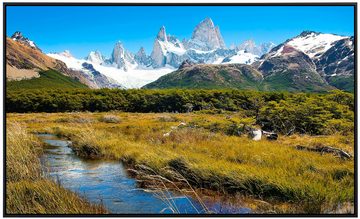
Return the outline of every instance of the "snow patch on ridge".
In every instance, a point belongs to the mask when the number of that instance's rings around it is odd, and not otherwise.
[[[237,54],[231,57],[227,58],[224,59],[223,64],[231,64],[235,63],[246,64],[250,64],[256,61],[259,57],[260,56],[254,55],[255,54],[245,52],[245,50],[241,50],[237,52]]]
[[[336,41],[343,39],[348,37],[346,37],[332,34],[328,34],[316,33],[313,32],[305,36],[300,36],[293,39],[286,44],[290,45],[296,49],[301,51],[308,55],[311,59],[312,58],[319,56],[324,53],[329,49],[331,48],[332,44]]]
[[[176,46],[172,43],[168,41],[159,41],[160,44],[163,52],[163,54],[172,53],[177,54],[175,55],[181,56],[185,54],[186,52],[186,51],[180,43],[178,48],[177,46]]]

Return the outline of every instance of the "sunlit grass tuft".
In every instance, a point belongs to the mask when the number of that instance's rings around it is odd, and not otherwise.
[[[41,179],[34,181],[27,181],[25,180],[7,184],[7,207],[6,209],[8,214],[103,214],[107,212],[101,207],[93,205],[78,196],[74,193],[61,187],[53,181],[45,179]]]

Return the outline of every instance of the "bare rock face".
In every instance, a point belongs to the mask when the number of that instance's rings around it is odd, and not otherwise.
[[[166,63],[166,54],[162,47],[161,42],[167,42],[166,35],[165,27],[163,25],[160,29],[158,34],[154,42],[152,54],[151,52],[151,58],[153,62],[154,63],[152,63],[154,67],[161,67],[165,65]]]
[[[132,54],[124,49],[124,48],[123,44],[119,41],[115,44],[112,54],[111,59],[112,64],[114,64],[117,68],[122,69],[125,71],[127,71],[129,67],[129,65],[134,64],[135,64],[134,58]]]
[[[135,53],[134,59],[140,66],[149,67],[151,64],[151,58],[147,55],[146,54],[145,50],[142,46],[136,54]]]
[[[167,41],[166,30],[164,26],[162,26],[159,31],[157,35],[156,39],[162,41]]]
[[[197,25],[192,34],[192,36],[191,40],[187,43],[187,47],[196,49],[204,51],[208,51],[216,49],[226,48],[224,41],[220,32],[219,27],[215,27],[215,26],[213,22],[210,18],[207,18]]]
[[[37,50],[41,51],[35,43],[29,39],[23,36],[21,32],[20,31],[16,31],[11,37],[11,39],[18,42],[31,48],[37,49]]]

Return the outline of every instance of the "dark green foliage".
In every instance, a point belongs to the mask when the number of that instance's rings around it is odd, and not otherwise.
[[[282,93],[278,93],[230,90],[139,90],[101,89],[97,90],[83,89],[20,89],[16,90],[7,90],[6,107],[7,112],[55,112],[78,111],[107,111],[116,110],[130,112],[183,112],[218,109],[228,111],[251,110],[258,111],[259,106],[259,97],[263,102],[274,101],[278,101],[285,98],[290,94]]]
[[[329,84],[339,89],[351,92],[354,92],[354,77],[355,76],[351,75],[347,77],[342,76],[336,77],[329,77],[328,80]]]
[[[308,94],[296,94],[288,95],[286,99],[277,102],[273,101],[268,102],[265,106],[261,108],[259,117],[257,120],[264,128],[269,129],[286,134],[291,134],[295,132],[300,133],[304,133],[316,135],[323,134],[330,134],[336,132],[346,133],[353,130],[354,126],[354,99],[353,94],[337,91],[333,91],[332,93],[320,95]]]
[[[327,94],[292,93],[276,92],[265,92],[229,90],[139,90],[101,89],[97,90],[83,89],[20,89],[18,90],[8,90],[6,98],[6,112],[58,112],[81,111],[110,111],[114,110],[130,112],[179,112],[184,113],[192,111],[212,112],[241,111],[247,117],[255,118],[256,123],[266,130],[279,132],[285,134],[299,133],[318,134],[328,134],[336,132],[347,133],[352,131],[354,127],[354,94],[335,90]],[[227,130],[231,135],[236,135],[242,127],[235,125]],[[218,128],[214,125],[213,129]]]
[[[49,70],[47,71],[43,71],[39,73],[41,77],[37,78],[33,78],[28,80],[14,81],[7,81],[6,84],[8,90],[29,89],[55,88],[87,88],[87,86],[83,84],[76,80],[62,74],[54,70]]]
[[[299,77],[294,77],[293,71],[283,71],[285,72],[274,73],[264,79],[261,83],[259,90],[270,91],[286,91],[295,92],[293,91],[300,92],[325,92],[334,89],[334,88],[328,85],[323,83],[320,78],[314,77],[311,82],[304,80],[306,76],[304,76],[308,72],[300,72],[304,75],[297,76]]]

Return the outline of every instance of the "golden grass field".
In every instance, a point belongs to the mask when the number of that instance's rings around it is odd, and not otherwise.
[[[19,205],[25,204],[16,202],[23,199],[22,187],[31,187],[34,192],[39,187],[39,183],[53,183],[38,176],[38,169],[27,163],[32,162],[40,149],[33,137],[25,136],[23,141],[17,140],[13,124],[19,124],[24,127],[31,133],[52,133],[70,139],[77,154],[94,159],[109,159],[120,160],[133,167],[139,164],[145,165],[153,169],[157,174],[166,176],[166,172],[162,172],[163,168],[170,166],[181,173],[194,187],[215,190],[230,196],[238,192],[249,197],[253,197],[274,203],[286,203],[278,205],[281,213],[349,213],[353,211],[354,193],[354,159],[345,160],[333,155],[295,149],[296,144],[310,147],[323,146],[331,146],[354,154],[354,135],[345,136],[338,134],[327,136],[315,136],[301,135],[281,136],[275,141],[266,140],[254,141],[248,138],[247,135],[235,136],[226,135],[224,130],[234,124],[251,124],[254,120],[235,113],[228,113],[215,115],[196,113],[179,114],[163,113],[134,113],[108,112],[106,113],[50,113],[7,114],[7,171],[9,212],[45,212],[43,208],[34,206],[30,209],[15,208]],[[88,211],[87,205],[79,204],[80,200],[74,197],[72,203],[62,202],[64,206],[61,210],[71,213]],[[16,145],[27,145],[25,152],[15,152]],[[171,128],[182,123],[187,124],[176,128]],[[68,197],[73,197],[71,193],[62,193]],[[30,180],[34,182],[28,186],[25,182]],[[29,158],[19,161],[19,157]],[[47,192],[57,193],[53,189]],[[49,212],[56,212],[51,207]],[[55,197],[61,199],[61,195]],[[72,208],[75,204],[78,208]]]

